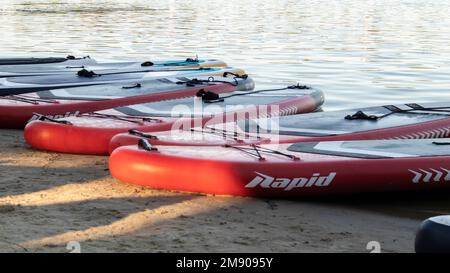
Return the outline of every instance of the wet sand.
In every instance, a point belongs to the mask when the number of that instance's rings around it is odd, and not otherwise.
[[[110,177],[107,164],[107,157],[68,155],[35,151],[25,146],[21,130],[0,130],[0,252],[69,252],[66,248],[69,241],[79,241],[82,252],[297,252],[368,252],[365,247],[369,241],[379,241],[382,252],[413,252],[414,234],[421,220],[434,215],[450,213],[450,192],[432,192],[353,196],[303,200],[277,200],[210,196],[153,190],[122,183]]]

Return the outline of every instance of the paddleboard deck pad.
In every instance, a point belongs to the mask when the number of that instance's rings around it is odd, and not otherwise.
[[[154,146],[143,138],[139,145],[120,147],[113,152],[109,162],[111,174],[116,178],[124,182],[160,189],[225,195],[277,197],[297,197],[317,195],[344,194],[366,192],[376,192],[446,188],[450,186],[450,139],[382,140],[345,141],[331,142],[313,142],[271,145],[230,146],[210,148],[206,147]]]
[[[176,128],[188,128],[200,124],[215,122],[234,121],[248,117],[286,115],[315,111],[323,103],[324,99],[322,91],[310,87],[297,85],[278,89],[251,91],[239,91],[215,96],[211,99],[204,96],[192,98],[185,98],[151,103],[132,105],[86,114],[59,119],[53,119],[45,118],[31,122],[26,126],[24,134],[27,143],[37,149],[69,153],[84,154],[108,154],[110,140],[114,135],[132,130],[137,130],[146,132],[167,131]]]

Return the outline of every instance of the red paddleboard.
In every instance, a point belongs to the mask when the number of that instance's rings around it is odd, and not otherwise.
[[[248,78],[201,76],[199,77],[186,77],[168,78],[146,81],[138,81],[134,83],[118,84],[60,89],[45,91],[23,95],[16,95],[0,97],[0,128],[23,128],[33,115],[37,113],[55,118],[91,112],[139,103],[145,103],[191,96],[194,96],[199,90],[210,91],[217,93],[224,93],[239,90],[252,90],[254,87],[254,81]]]
[[[423,104],[389,105],[384,106],[325,112],[319,112],[293,116],[285,116],[268,119],[252,120],[244,120],[238,123],[218,124],[184,130],[148,133],[144,135],[136,131],[119,134],[113,137],[110,144],[110,153],[119,146],[136,145],[140,138],[147,137],[152,145],[195,146],[211,146],[274,143],[288,143],[304,141],[360,140],[381,139],[409,139],[450,137],[450,103],[425,103]]]
[[[165,131],[175,128],[188,128],[212,122],[222,123],[226,121],[236,121],[241,119],[302,113],[314,111],[324,102],[323,93],[319,90],[304,86],[291,86],[285,88],[247,92],[238,91],[211,98],[206,94],[201,98],[188,98],[122,107],[99,112],[60,119],[46,119],[33,121],[26,126],[24,134],[27,143],[37,149],[69,153],[84,154],[108,154],[110,140],[115,135],[133,129],[146,132]]]
[[[126,146],[116,149],[111,155],[109,164],[111,173],[114,177],[124,182],[160,189],[224,195],[278,197],[296,197],[316,195],[407,190],[417,190],[450,187],[450,153],[447,148],[450,143],[450,139],[392,140],[321,142],[306,142],[290,144],[212,147],[153,146],[144,138],[138,146]]]

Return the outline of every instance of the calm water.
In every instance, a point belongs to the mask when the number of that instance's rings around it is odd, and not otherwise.
[[[450,1],[409,0],[369,1],[348,0],[330,1],[287,0],[283,1],[266,0],[250,1],[223,0],[219,1],[206,0],[175,0],[153,1],[149,0],[105,1],[19,1],[3,1],[0,10],[0,55],[21,55],[25,53],[49,55],[60,54],[91,55],[98,59],[125,58],[137,58],[148,59],[198,56],[202,58],[216,57],[225,60],[230,64],[246,69],[257,81],[259,87],[300,82],[314,85],[324,90],[328,96],[325,110],[400,102],[450,100]]]

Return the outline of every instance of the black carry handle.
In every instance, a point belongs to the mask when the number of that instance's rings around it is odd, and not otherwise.
[[[133,129],[132,129],[127,132],[131,135],[142,137],[149,139],[159,139],[156,136],[146,133]]]
[[[32,121],[36,120],[39,121],[46,121],[51,122],[68,125],[74,125],[70,122],[65,120],[61,120],[55,119],[51,117],[36,113],[33,113],[33,117],[29,120]]]
[[[224,99],[220,98],[219,94],[215,93],[211,91],[205,91],[204,89],[200,89],[196,94],[196,96],[201,98],[203,102],[210,103],[208,102],[213,102],[224,101]]]
[[[138,143],[138,147],[147,151],[157,151],[157,149],[153,147],[147,139],[140,139]]]

